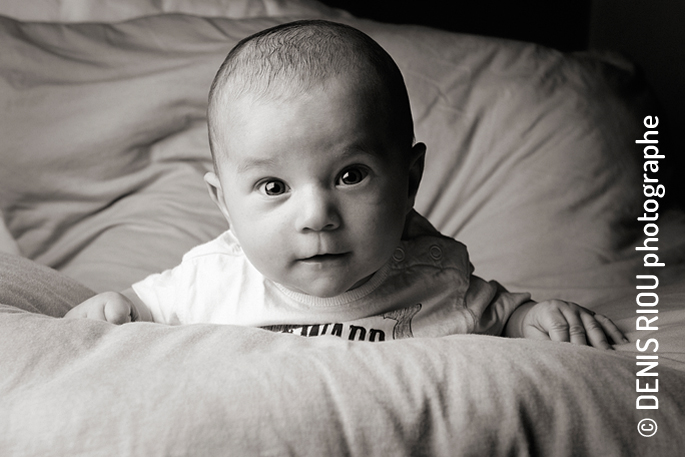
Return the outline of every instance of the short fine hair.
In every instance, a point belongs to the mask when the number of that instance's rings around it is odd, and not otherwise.
[[[343,24],[322,20],[302,20],[279,25],[259,32],[240,41],[228,54],[214,78],[209,94],[208,118],[210,146],[216,170],[216,147],[218,132],[217,118],[221,116],[221,107],[231,98],[246,94],[256,97],[283,97],[296,96],[332,77],[341,77],[374,90],[380,94],[381,105],[394,139],[410,147],[414,138],[413,123],[406,86],[400,70],[389,54],[369,36],[357,29]]]

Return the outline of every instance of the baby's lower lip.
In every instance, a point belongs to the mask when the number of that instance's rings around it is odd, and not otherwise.
[[[325,254],[312,256],[307,258],[301,259],[302,262],[308,263],[312,263],[329,262],[339,260],[343,258],[349,254],[347,253],[342,253],[340,254]]]

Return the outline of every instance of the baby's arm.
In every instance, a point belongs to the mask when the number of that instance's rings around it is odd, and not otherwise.
[[[513,312],[506,324],[504,335],[510,337],[523,337],[527,338],[569,342],[581,345],[589,345],[602,349],[612,349],[607,339],[610,338],[615,344],[629,342],[623,334],[610,319],[576,304],[559,300],[551,300],[537,303],[531,301],[520,306]]]
[[[64,317],[70,319],[86,318],[106,321],[115,324],[120,324],[137,321],[152,321],[151,313],[147,307],[131,288],[121,293],[113,292],[105,292],[94,296],[71,309]]]

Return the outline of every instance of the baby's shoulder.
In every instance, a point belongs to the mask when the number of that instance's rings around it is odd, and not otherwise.
[[[408,216],[402,241],[401,246],[406,252],[407,256],[419,264],[424,263],[447,268],[470,269],[470,264],[468,252],[466,246],[453,238],[443,235],[424,217],[413,210]]]
[[[243,252],[234,235],[228,230],[212,240],[194,247],[183,255],[183,263],[191,263],[204,260],[209,260],[213,258],[233,258],[238,259],[243,257]]]
[[[404,257],[406,257],[406,263],[414,265],[428,265],[440,268],[453,268],[465,271],[470,271],[470,262],[468,252],[466,246],[460,242],[440,234],[433,233],[426,234],[403,240],[400,246],[404,251]]]

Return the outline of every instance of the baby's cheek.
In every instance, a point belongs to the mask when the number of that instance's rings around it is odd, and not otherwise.
[[[269,250],[268,241],[258,246],[253,246],[249,251],[245,251],[248,258],[260,271],[269,272],[276,270],[278,253],[272,250]]]
[[[400,242],[401,232],[393,234],[391,230],[387,230],[377,233],[376,237],[369,237],[360,250],[362,265],[360,265],[360,271],[356,272],[360,275],[372,274],[383,266],[392,256]]]

